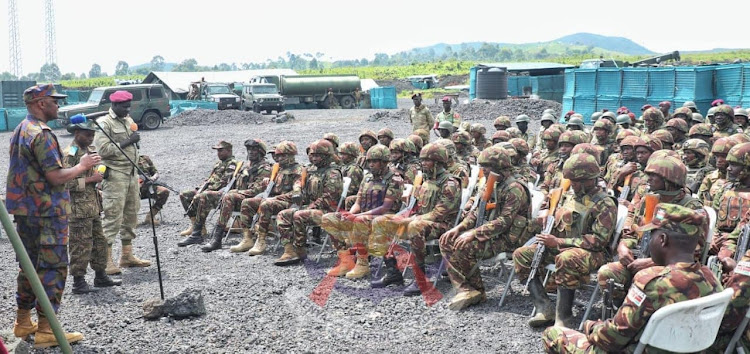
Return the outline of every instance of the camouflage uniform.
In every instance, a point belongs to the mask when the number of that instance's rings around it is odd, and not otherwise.
[[[600,155],[600,161],[606,161],[610,155],[614,153],[614,149],[613,144],[609,139],[614,129],[614,125],[607,119],[602,119],[597,121],[594,125],[594,130],[595,132],[598,128],[607,132],[607,138],[605,138],[605,141],[598,141],[595,136],[591,143],[602,148],[602,152]]]
[[[709,348],[708,352],[713,353],[723,353],[732,337],[742,321],[750,304],[750,250],[747,250],[728,277],[728,280],[724,283],[724,287],[728,289],[733,289],[734,293],[724,315],[715,343]],[[744,334],[740,338],[740,343],[746,352],[750,346],[748,339],[750,334],[750,328],[746,328]]]
[[[697,194],[699,199],[706,205],[712,205],[714,200],[724,189],[724,187],[727,181],[726,178],[727,167],[726,164],[708,174],[703,180]],[[729,137],[727,138],[721,138],[716,141],[711,148],[711,154],[714,158],[718,155],[722,155],[725,160],[731,148],[738,143],[734,138]]]
[[[449,112],[442,111],[436,116],[435,121],[438,123],[443,121],[447,121],[451,123],[454,127],[454,131],[460,128],[461,124],[461,118],[459,114],[454,112],[451,108],[451,111]]]
[[[71,207],[72,211],[69,216],[70,275],[75,276],[84,276],[89,263],[94,271],[105,271],[107,258],[107,242],[104,236],[101,218],[101,198],[96,187],[96,183],[86,183],[84,179],[94,175],[94,170],[89,170],[77,178],[67,183],[66,188],[70,191]],[[63,167],[68,168],[76,166],[86,151],[78,146],[74,140],[64,151]],[[91,152],[95,151],[94,147],[89,146],[87,151]]]
[[[477,156],[478,158],[479,153],[478,149],[471,144],[471,138],[468,132],[462,131],[458,131],[452,134],[451,139],[457,149],[457,157],[461,160],[468,165],[472,165],[476,164]]]
[[[643,112],[644,125],[645,129],[645,133],[650,134],[657,130],[664,128],[664,124],[665,118],[662,112],[656,108],[652,107]],[[646,124],[644,123],[649,123],[651,124]]]
[[[643,270],[636,275],[624,303],[612,320],[585,321],[583,333],[571,329],[554,326],[546,329],[542,335],[545,351],[553,353],[597,353],[632,352],[637,345],[637,338],[653,314],[659,309],[668,305],[709,295],[721,291],[722,287],[708,269],[697,262],[691,263],[679,262],[663,266],[655,266]],[[661,228],[699,239],[704,238],[702,230],[707,224],[707,217],[704,211],[693,211],[668,204],[660,204],[658,208],[668,221],[655,220],[660,224],[650,224],[648,229]]]
[[[420,129],[424,129],[428,131],[432,129],[434,125],[435,121],[430,111],[424,104],[420,104],[420,106],[416,107],[411,107],[409,110],[409,120],[412,125],[413,131]]]
[[[725,119],[725,122],[722,126],[717,123],[712,125],[712,130],[714,139],[730,136],[739,133],[743,133],[742,129],[737,125],[733,123],[734,115],[734,111],[732,107],[727,105],[721,105],[716,108],[714,114],[723,114],[729,117]]]
[[[486,128],[480,123],[475,123],[471,125],[470,133],[473,135],[474,132],[479,132],[480,136],[479,138],[472,138],[472,145],[480,151],[493,145],[492,143],[485,138]]]
[[[720,196],[715,196],[713,207],[717,212],[717,221],[715,234],[719,236],[716,242],[721,248],[718,255],[720,259],[733,257],[737,249],[739,240],[740,232],[736,227],[742,217],[745,216],[750,208],[750,187],[742,184],[745,179],[750,168],[750,143],[744,143],[733,146],[727,155],[727,161],[734,164],[739,164],[743,168],[737,181],[729,181]],[[746,250],[739,250],[740,253]]]
[[[462,183],[462,188],[468,186],[469,174],[469,166],[461,160],[459,160],[455,146],[451,140],[447,139],[440,139],[435,142],[445,147],[448,153],[449,159],[446,168],[452,175],[460,179]]]
[[[633,136],[624,138],[620,144],[621,152],[624,147],[629,147],[633,150],[632,155],[634,160],[628,161],[621,160],[621,162],[616,165],[611,165],[612,169],[607,172],[604,177],[605,181],[607,181],[607,189],[615,191],[615,195],[619,196],[621,193],[616,191],[621,191],[626,181],[627,177],[621,177],[623,174],[623,167],[630,162],[636,162],[635,155],[635,147],[638,145],[645,146],[645,142],[641,138]],[[640,174],[636,175],[634,171],[631,175],[629,183],[630,190],[625,199],[629,201],[631,200],[636,192],[638,185],[645,183],[648,180],[643,180],[645,174]],[[638,165],[638,170],[642,170],[643,166]]]
[[[707,174],[715,170],[715,166],[707,165],[707,161],[711,148],[707,143],[699,139],[690,139],[685,141],[683,148],[683,151],[692,151],[697,157],[691,161],[686,161],[687,157],[683,154],[683,160],[687,166],[686,185],[693,193],[698,193],[700,185]]]
[[[561,156],[558,151],[558,158],[549,164],[544,174],[544,180],[540,187],[543,194],[547,195],[549,191],[560,186],[560,183],[563,178],[563,165],[567,159],[567,156]],[[574,146],[584,142],[579,135],[573,133],[573,131],[567,131],[561,135],[558,141],[558,145],[564,143],[572,144]]]
[[[261,161],[255,163],[247,161],[243,165],[237,177],[235,188],[224,194],[221,201],[221,207],[216,227],[225,230],[233,211],[240,211],[243,200],[252,198],[264,191],[263,180],[271,177],[272,165],[263,158]]]
[[[151,198],[155,200],[152,206],[155,215],[161,210],[167,201],[170,193],[168,189],[165,187],[157,185],[154,186],[154,193],[150,193],[150,185],[144,182],[139,178],[140,189],[139,190],[140,198],[142,199]],[[149,156],[145,155],[140,155],[137,163],[139,168],[150,177],[154,176],[158,171]]]
[[[363,168],[356,163],[358,156],[359,158],[360,153],[355,144],[351,143],[344,143],[338,150],[340,154],[350,154],[353,158],[347,163],[343,163],[343,161],[338,165],[342,173],[343,177],[348,177],[351,179],[351,183],[347,192],[347,196],[356,195],[359,185],[363,178]]]
[[[215,208],[221,200],[223,193],[221,189],[227,186],[233,177],[240,163],[233,155],[224,160],[216,162],[208,179],[204,182],[205,188],[202,192],[197,193],[198,189],[194,190],[186,190],[180,193],[180,200],[184,209],[189,217],[195,217],[202,226],[211,209]]]
[[[391,152],[398,151],[402,153],[402,157],[395,161],[390,161],[389,166],[392,171],[403,179],[405,183],[412,184],[419,170],[419,166],[412,163],[407,163],[407,158],[409,153],[405,139],[394,139],[391,143],[389,149]]]

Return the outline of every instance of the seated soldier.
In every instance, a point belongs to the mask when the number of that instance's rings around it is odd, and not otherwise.
[[[682,159],[687,168],[686,186],[692,193],[697,194],[704,177],[716,168],[708,163],[709,154],[711,147],[705,141],[698,139],[688,139],[682,145]]]
[[[144,183],[143,178],[139,178],[140,191],[140,198],[142,199],[151,198],[155,200],[145,219],[142,223],[159,225],[159,220],[152,220],[152,215],[156,216],[162,209],[169,197],[169,189],[160,185],[153,185],[154,193],[149,192],[151,187],[149,183]],[[149,156],[145,155],[140,155],[137,163],[139,168],[148,175],[149,178],[154,182],[159,179],[159,173]]]
[[[379,143],[384,145],[385,146],[389,146],[391,141],[395,138],[395,136],[392,130],[386,127],[378,131],[377,135],[377,139]]]
[[[483,124],[479,123],[473,123],[469,131],[472,137],[472,145],[476,147],[480,151],[492,145],[492,143],[485,138],[486,129]]]
[[[359,135],[358,140],[360,144],[360,152],[363,154],[358,157],[357,164],[364,169],[366,169],[365,159],[365,155],[369,148],[379,143],[375,132],[371,130],[365,130]]]

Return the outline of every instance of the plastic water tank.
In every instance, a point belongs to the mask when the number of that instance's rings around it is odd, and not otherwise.
[[[503,67],[493,67],[489,68],[482,68],[477,71],[476,98],[481,99],[506,99],[508,96],[508,91],[507,68]]]

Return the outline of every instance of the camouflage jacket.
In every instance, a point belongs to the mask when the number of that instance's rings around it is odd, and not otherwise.
[[[245,161],[238,176],[234,190],[242,191],[248,195],[256,195],[264,191],[265,187],[263,181],[266,178],[270,178],[272,170],[272,165],[266,160],[264,159],[255,164],[250,161]]]
[[[581,248],[593,252],[605,252],[608,248],[617,217],[617,202],[600,189],[594,189],[588,193],[582,196],[571,193],[566,194],[562,206],[555,211],[555,223],[551,233],[557,237],[562,239],[559,245],[560,250],[571,247]]]
[[[140,170],[147,174],[147,177],[151,177],[155,175],[158,171],[153,162],[148,155],[140,155],[137,164]]]
[[[714,134],[714,139],[730,136],[735,134],[743,132],[741,128],[737,125],[733,123],[729,123],[723,128],[714,123],[711,127]]]
[[[217,191],[223,188],[231,181],[240,161],[236,160],[233,155],[224,160],[216,162],[208,178],[205,182],[207,191]]]
[[[605,163],[603,167],[601,176],[603,177],[605,181],[609,181],[611,174],[622,166],[621,161],[622,161],[619,151],[618,153],[614,153],[608,156]]]
[[[642,172],[645,167],[638,164],[638,169],[632,173],[629,183],[630,189],[625,199],[629,201],[632,200],[637,190],[640,185],[647,184],[648,178],[646,174]],[[620,167],[611,174],[609,180],[607,180],[607,189],[614,191],[615,196],[619,198],[626,181],[627,177],[623,177],[622,181],[618,183],[618,181],[622,173],[622,167]]]
[[[443,171],[437,175],[435,179],[425,179],[419,189],[415,193],[417,204],[415,208],[418,218],[429,221],[453,224],[457,215],[459,207],[461,195],[461,182],[447,171]]]
[[[606,142],[603,144],[599,143],[595,138],[593,144],[603,149],[599,157],[599,159],[600,163],[608,161],[610,155],[614,154],[614,149],[613,147],[614,143]]]
[[[404,180],[398,175],[389,170],[382,179],[376,180],[371,173],[367,173],[359,186],[356,199],[360,206],[360,212],[367,212],[381,206],[386,198],[393,198],[394,202],[392,208],[386,213],[397,213],[401,208],[401,198],[404,187]]]
[[[468,185],[469,175],[470,173],[467,166],[462,162],[457,162],[453,161],[446,169],[454,176],[458,178],[461,182],[462,189]]]
[[[704,205],[712,205],[713,201],[716,196],[723,191],[724,187],[727,182],[726,178],[726,174],[717,169],[708,174],[703,180],[699,188],[698,192],[698,196],[701,201]]]
[[[462,152],[458,152],[458,158],[464,162],[469,165],[473,165],[477,164],[477,160],[479,152],[474,146],[471,146],[471,150],[467,149],[466,148],[462,154]]]
[[[442,111],[436,116],[435,121],[438,123],[443,121],[447,121],[451,122],[453,126],[457,129],[460,127],[461,122],[461,118],[459,114],[454,112],[452,109],[451,111],[446,113],[447,112]]]
[[[520,166],[513,166],[513,171],[515,175],[517,175],[521,182],[526,184],[530,183],[535,184],[538,174],[532,168],[529,164],[523,161]]]
[[[717,213],[717,218],[716,222],[715,235],[720,235],[724,233],[733,231],[741,219],[750,209],[750,192],[746,187],[741,191],[736,190],[728,184],[726,186],[732,189],[726,189],[720,192],[720,193],[713,202],[712,206]]]
[[[416,176],[420,170],[420,166],[413,164],[405,162],[405,159],[403,159],[397,163],[389,163],[389,167],[391,171],[395,174],[399,175],[404,182],[408,184],[412,184]]]
[[[628,216],[625,222],[620,242],[625,244],[629,249],[635,249],[639,246],[639,242],[642,235],[635,232],[634,229],[638,226],[642,226],[643,220],[645,213],[645,199],[641,194],[637,200],[634,198],[628,210]],[[703,205],[698,199],[694,198],[687,191],[682,191],[684,192],[669,203],[678,205],[695,210],[703,207]],[[703,239],[699,242],[699,246],[702,248],[705,243],[705,239]]]
[[[548,150],[544,150],[541,155],[541,167],[540,171],[547,171],[547,170],[551,164],[555,163],[560,158],[559,154],[559,150],[556,150],[551,152]]]
[[[435,121],[429,109],[423,104],[418,107],[414,107],[410,108],[409,113],[409,119],[414,131],[420,129],[424,129],[428,131],[432,130]]]
[[[347,164],[339,164],[338,166],[343,176],[344,177],[348,177],[351,179],[351,183],[347,191],[347,196],[356,195],[358,191],[359,186],[363,179],[363,168],[360,166],[354,160]]]
[[[289,199],[294,192],[301,194],[301,178],[303,166],[296,162],[286,167],[281,167],[274,180],[275,184],[271,191],[269,197]]]
[[[71,209],[71,213],[68,218],[77,219],[99,217],[102,210],[102,202],[95,183],[86,183],[84,178],[94,176],[94,169],[90,169],[76,178],[66,183],[66,188],[70,191]],[[73,141],[63,152],[63,164],[64,168],[69,168],[79,164],[81,157],[87,152],[82,149]],[[95,151],[94,146],[89,146],[88,151]]]
[[[526,141],[529,147],[529,151],[533,151],[536,145],[537,140],[535,135],[527,133],[521,133],[521,138]]]
[[[540,186],[540,190],[545,196],[549,194],[550,190],[554,189],[559,187],[563,178],[562,167],[564,162],[560,157],[548,165],[545,171],[544,176],[544,180]]]
[[[303,201],[306,209],[314,209],[321,210],[325,212],[332,212],[337,211],[339,200],[342,194],[343,184],[343,177],[341,172],[337,167],[330,166],[319,168],[314,167],[308,170],[307,180],[303,181],[304,185],[303,194]]]
[[[492,142],[488,140],[483,136],[479,139],[472,139],[472,145],[480,152],[489,147],[492,146]]]
[[[122,154],[115,144],[118,144],[129,138],[135,132],[130,129],[134,122],[130,115],[119,119],[110,107],[109,114],[98,119],[97,122],[103,130],[95,132],[94,146],[98,146],[98,154],[101,156],[102,164],[106,165],[108,169],[129,175],[135,171],[127,158],[133,161],[137,161],[139,154],[136,144],[132,144],[123,149],[128,156],[128,158]],[[111,142],[104,133],[108,134],[116,143]]]
[[[696,167],[691,167],[687,166],[686,185],[692,192],[698,194],[700,186],[705,176],[717,169],[716,168],[703,162]]]
[[[730,288],[734,290],[734,293],[724,315],[719,332],[719,336],[726,336],[731,338],[737,328],[742,321],[750,304],[750,250],[748,250],[737,264],[732,273],[730,273],[729,278],[725,284],[725,288]],[[750,328],[746,328],[745,335],[747,339],[750,332]]]
[[[587,321],[584,325],[584,332],[587,336],[590,343],[597,349],[608,352],[632,352],[637,344],[636,339],[643,329],[652,315],[659,309],[668,305],[705,296],[721,291],[722,287],[711,273],[709,269],[697,263],[677,263],[664,266],[656,266],[642,270],[636,274],[623,304],[613,318],[606,321]]]
[[[479,212],[478,208],[473,209],[458,226],[461,232],[471,230],[477,240],[481,242],[497,239],[501,237],[508,237],[513,245],[519,246],[525,242],[526,235],[525,231],[531,215],[530,193],[527,187],[521,182],[512,177],[496,183],[489,203],[494,203],[494,208],[489,212],[485,212],[485,220],[481,226],[475,228]]]

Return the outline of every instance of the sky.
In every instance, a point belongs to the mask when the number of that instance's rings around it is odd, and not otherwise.
[[[160,55],[169,63],[195,57],[199,65],[230,63],[258,62],[292,53],[325,53],[324,60],[373,58],[375,53],[392,53],[440,43],[483,42],[521,43],[549,41],[572,33],[587,32],[610,36],[626,37],[655,52],[664,53],[676,50],[706,50],[716,48],[750,48],[750,25],[745,15],[740,16],[744,21],[735,21],[732,14],[750,14],[750,1],[712,1],[710,6],[718,11],[733,9],[724,16],[709,18],[701,14],[701,7],[708,11],[708,5],[693,6],[681,1],[650,1],[634,0],[625,2],[583,1],[397,1],[393,0],[349,1],[330,0],[308,1],[260,1],[132,0],[121,2],[86,0],[54,0],[57,62],[62,73],[87,73],[94,63],[100,64],[103,72],[113,74],[118,61],[123,60],[132,66],[149,62],[153,56]],[[19,18],[23,73],[38,72],[44,62],[44,0],[16,0]],[[0,36],[0,47],[6,56],[0,56],[0,72],[9,71],[8,47],[8,0],[0,0],[4,10],[3,24],[5,35]]]

